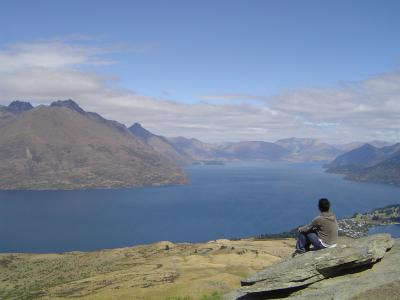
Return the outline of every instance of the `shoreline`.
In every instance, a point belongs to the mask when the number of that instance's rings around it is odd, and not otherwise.
[[[366,213],[355,213],[351,218],[346,218],[338,219],[339,232],[339,236],[345,236],[353,238],[357,238],[367,236],[370,228],[391,225],[400,225],[400,203],[379,208],[374,209]],[[297,238],[297,227],[289,231],[272,234],[261,234],[255,237],[259,240],[290,238]]]
[[[356,213],[350,218],[343,218],[338,220],[339,230],[339,236],[354,238],[358,238],[369,235],[370,228],[393,225],[400,225],[400,204],[396,204],[374,209],[366,213]],[[237,242],[239,241],[243,242],[247,241],[251,242],[267,240],[274,241],[274,240],[297,239],[297,227],[289,231],[271,234],[261,234],[256,236],[236,238],[224,238],[201,242],[184,242],[156,241],[151,243],[134,245],[112,248],[107,248],[85,251],[75,251],[77,250],[62,252],[0,252],[0,255],[10,255],[14,254],[21,255],[49,255],[53,254],[57,255],[81,253],[93,253],[98,252],[120,250],[138,247],[149,247],[151,246],[165,243],[175,245],[196,245],[217,243],[223,241]]]

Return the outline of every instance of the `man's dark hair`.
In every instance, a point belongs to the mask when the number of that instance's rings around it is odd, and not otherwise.
[[[319,209],[321,212],[325,212],[329,211],[330,208],[330,204],[329,200],[325,198],[321,198],[319,201],[318,205]]]

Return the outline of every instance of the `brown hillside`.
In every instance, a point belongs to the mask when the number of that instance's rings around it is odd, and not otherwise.
[[[41,106],[16,115],[1,122],[0,131],[0,189],[61,189],[123,187],[149,185],[176,184],[185,182],[186,178],[182,170],[162,158],[153,150],[138,140],[121,124],[116,125],[93,114],[79,111],[66,107],[53,107]]]

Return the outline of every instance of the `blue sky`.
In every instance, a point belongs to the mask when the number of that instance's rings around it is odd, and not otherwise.
[[[39,65],[47,71],[63,71],[89,77],[106,90],[121,94],[139,97],[147,108],[155,101],[153,106],[187,104],[180,113],[187,113],[186,108],[199,109],[196,104],[209,113],[213,106],[244,106],[243,111],[266,109],[275,114],[293,114],[285,117],[297,120],[305,126],[301,132],[290,131],[287,122],[282,120],[282,130],[271,130],[271,124],[244,124],[248,130],[237,136],[230,135],[229,139],[242,139],[254,128],[254,139],[273,139],[283,135],[306,135],[337,141],[341,135],[344,141],[368,138],[385,138],[387,129],[387,139],[397,139],[393,132],[382,126],[381,131],[365,136],[361,129],[350,129],[348,124],[338,132],[338,126],[347,122],[345,117],[331,120],[330,111],[320,108],[320,114],[326,115],[327,122],[298,109],[290,112],[286,104],[302,106],[302,100],[292,100],[306,92],[328,90],[324,95],[312,100],[317,102],[335,92],[347,93],[375,79],[381,80],[398,72],[400,64],[400,1],[156,1],[15,1],[0,2],[0,51],[7,54],[8,64],[11,59],[32,56],[32,44],[35,53],[54,51],[64,57],[73,56],[81,59],[49,65]],[[170,135],[192,135],[206,140],[217,120],[212,121],[207,129],[201,127],[200,116],[185,129],[172,122],[173,117],[160,123],[149,117],[142,119],[133,112],[131,118],[148,124],[151,129]],[[32,90],[32,98],[45,102],[52,97],[77,97],[85,106],[128,124],[130,117],[97,103],[90,102],[87,95],[80,94],[72,87],[70,94],[66,87],[62,91],[48,94]],[[27,97],[29,90],[21,94],[21,86],[17,91],[0,94],[0,100],[4,105],[10,97]],[[119,99],[114,102],[126,108],[129,101]],[[216,140],[221,131],[216,131],[209,140]],[[363,107],[367,103],[355,103],[353,108]],[[326,124],[333,124],[332,132],[328,131]],[[241,108],[238,112],[230,111],[230,118],[238,114]],[[47,90],[55,90],[56,86],[47,86]],[[172,107],[155,110],[172,111]],[[62,50],[69,47],[73,49],[67,53]],[[31,71],[37,74],[41,71],[37,68]],[[239,129],[231,126],[225,130]],[[161,129],[169,125],[171,130]],[[316,128],[307,129],[310,124]],[[279,102],[289,102],[279,106]],[[211,111],[217,115],[222,112]]]

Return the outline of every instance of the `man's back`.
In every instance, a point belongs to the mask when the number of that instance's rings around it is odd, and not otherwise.
[[[322,242],[326,245],[332,245],[337,243],[338,233],[338,226],[335,215],[329,211],[327,212],[321,212],[320,216],[316,217],[313,221],[312,224],[315,229],[316,233]]]

